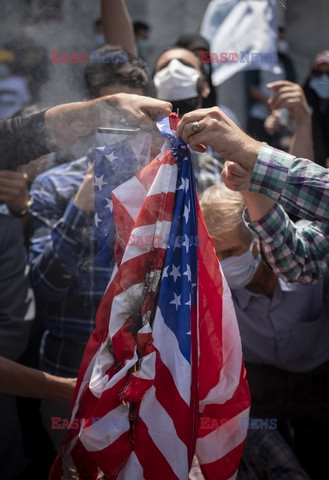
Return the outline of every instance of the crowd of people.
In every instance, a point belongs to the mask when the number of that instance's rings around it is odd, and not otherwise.
[[[269,479],[322,480],[326,467],[326,435],[329,419],[329,390],[326,380],[329,369],[328,277],[329,267],[329,172],[329,51],[318,53],[313,60],[304,88],[297,83],[293,65],[288,56],[284,28],[279,29],[278,51],[283,73],[276,78],[258,70],[247,72],[246,87],[248,95],[248,134],[239,128],[235,114],[220,104],[211,81],[211,68],[200,62],[200,50],[209,50],[209,43],[198,34],[183,35],[158,56],[152,76],[146,62],[146,43],[150,29],[143,21],[132,24],[124,0],[101,2],[102,18],[94,23],[98,37],[96,55],[126,58],[125,62],[89,62],[83,73],[89,99],[38,111],[38,94],[29,90],[29,78],[19,66],[18,50],[5,45],[0,52],[0,268],[1,272],[0,333],[0,477],[4,480],[45,479],[60,446],[65,429],[54,428],[53,418],[68,419],[76,379],[86,343],[94,327],[97,310],[113,269],[112,263],[105,267],[94,261],[97,246],[94,237],[94,179],[93,150],[98,144],[97,129],[102,126],[141,126],[157,137],[155,122],[177,111],[180,119],[176,133],[191,147],[191,158],[202,212],[224,275],[231,290],[240,332],[247,376],[252,398],[251,418],[272,419],[275,428],[249,431],[237,479]],[[83,157],[72,160],[64,149],[85,136],[90,141]],[[196,457],[190,475],[191,480],[203,479]],[[32,115],[26,108],[34,102]]]

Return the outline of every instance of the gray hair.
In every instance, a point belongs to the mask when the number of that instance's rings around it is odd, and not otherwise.
[[[210,236],[214,237],[218,237],[222,234],[232,231],[239,226],[241,227],[241,232],[248,238],[250,237],[251,233],[245,225],[242,216],[245,207],[245,203],[243,197],[240,192],[233,191],[229,189],[223,184],[218,184],[207,188],[203,193],[200,199],[200,204]]]

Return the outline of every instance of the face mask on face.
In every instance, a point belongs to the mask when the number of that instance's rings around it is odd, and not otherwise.
[[[10,72],[10,69],[8,65],[4,63],[0,63],[0,78],[4,78],[8,76]]]
[[[282,54],[286,54],[288,53],[289,45],[287,40],[279,40],[278,43],[278,52]]]
[[[309,85],[316,93],[320,98],[324,99],[328,99],[329,97],[329,75],[324,73],[322,75],[317,77],[313,77],[310,81]]]
[[[149,45],[149,43],[148,39],[142,38],[138,38],[136,41],[137,48],[139,52],[145,53]]]
[[[176,59],[172,59],[168,65],[156,73],[154,77],[154,82],[157,92],[157,98],[162,100],[173,101],[185,100],[186,99],[198,97],[197,84],[200,77],[200,72],[197,70],[184,64]]]
[[[237,256],[232,256],[221,261],[221,266],[228,284],[231,289],[239,289],[244,287],[248,285],[252,279],[260,263],[261,259],[260,252],[255,260],[252,252],[254,244],[253,240],[250,247],[244,254]]]
[[[105,39],[103,34],[101,33],[97,33],[95,36],[95,44],[99,47],[101,47],[105,45]]]

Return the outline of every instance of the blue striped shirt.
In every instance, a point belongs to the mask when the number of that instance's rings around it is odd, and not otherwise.
[[[94,328],[97,309],[104,292],[110,276],[110,268],[101,267],[94,262],[95,244],[93,236],[93,216],[78,209],[73,203],[73,199],[83,180],[90,162],[86,156],[76,161],[53,168],[38,176],[32,184],[31,191],[34,201],[31,211],[31,237],[29,249],[29,257],[33,285],[37,296],[38,315],[44,320],[46,330],[43,337],[41,356],[41,368],[51,373],[64,376],[73,376],[77,374],[86,342]]]

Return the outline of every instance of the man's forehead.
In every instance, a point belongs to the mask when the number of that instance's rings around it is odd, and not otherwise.
[[[162,53],[158,59],[156,65],[156,71],[158,71],[165,67],[171,60],[176,59],[180,61],[184,64],[200,71],[200,65],[198,59],[192,51],[182,48],[173,48]]]

